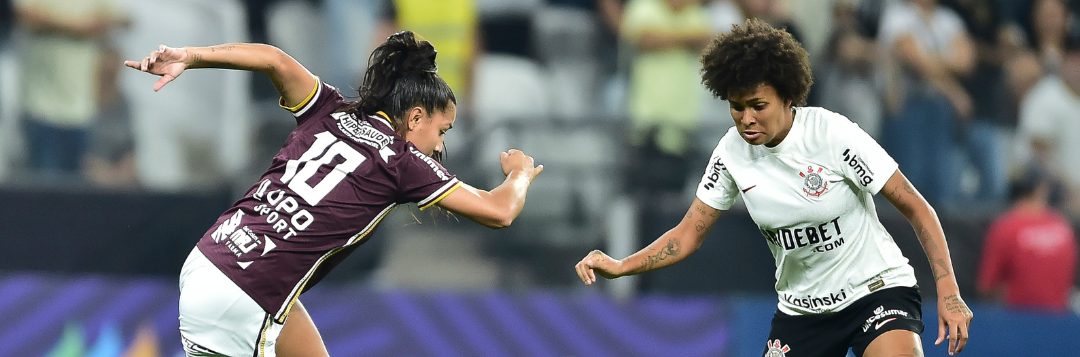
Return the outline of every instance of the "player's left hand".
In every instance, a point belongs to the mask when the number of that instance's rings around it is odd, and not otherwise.
[[[154,90],[158,91],[165,85],[178,77],[183,71],[189,67],[187,50],[183,48],[174,48],[161,44],[157,50],[152,52],[140,61],[125,61],[125,66],[138,70],[155,75],[162,76],[154,85]]]
[[[614,259],[603,252],[599,250],[593,250],[575,265],[575,269],[580,279],[587,285],[591,285],[597,281],[596,275],[609,279],[613,279],[620,276],[618,271],[622,264],[622,261]]]
[[[949,355],[953,355],[961,352],[966,345],[969,338],[969,329],[973,314],[967,305],[960,296],[958,292],[950,294],[939,294],[938,302],[939,326],[939,333],[934,345],[940,345],[945,339],[947,333]]]

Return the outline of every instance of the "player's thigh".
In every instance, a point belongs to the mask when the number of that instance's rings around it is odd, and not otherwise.
[[[920,357],[924,356],[920,338],[919,335],[912,331],[896,329],[886,332],[875,338],[867,347],[861,357]]]
[[[774,315],[769,335],[764,351],[764,357],[845,357],[848,349],[848,338],[841,328],[842,319],[837,319],[837,315],[819,315],[793,316],[777,311]]]
[[[320,357],[329,355],[321,337],[313,321],[300,301],[298,300],[292,308],[277,340],[276,351],[278,357]]]

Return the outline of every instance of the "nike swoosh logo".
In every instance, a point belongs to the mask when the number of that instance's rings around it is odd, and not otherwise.
[[[758,185],[754,185],[752,186],[751,186],[747,188],[742,190],[743,193],[745,193],[751,189],[755,188]]]
[[[882,326],[887,323],[897,319],[896,317],[884,320],[883,320],[875,324],[875,330],[879,330],[881,326]]]

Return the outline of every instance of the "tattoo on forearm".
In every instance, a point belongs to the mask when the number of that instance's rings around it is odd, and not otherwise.
[[[211,52],[232,50],[236,46],[229,44],[221,44],[223,45],[218,45],[210,46],[209,48]]]
[[[903,192],[900,192],[900,187],[894,187],[886,194],[891,198],[893,202],[897,203],[904,202],[901,198],[901,195],[905,192],[911,195],[917,195],[916,189],[911,185],[910,181],[905,180],[902,185],[903,189]],[[901,213],[907,217],[914,213],[914,209],[907,205],[901,205],[896,207]]]
[[[203,59],[201,54],[197,53],[193,53],[195,54],[192,54],[192,63],[196,65],[202,64]]]
[[[941,257],[936,258],[932,255],[939,250],[939,248],[936,242],[931,236],[929,231],[921,225],[917,227],[917,235],[920,240],[927,255],[930,260],[933,275],[935,282],[951,274],[946,259]]]
[[[702,232],[706,229],[706,225],[704,221],[699,220],[699,221],[696,222],[695,227],[697,231],[698,232]]]
[[[660,262],[671,256],[678,254],[680,250],[680,246],[675,239],[670,239],[665,247],[661,248],[656,254],[648,256],[646,262],[646,269],[651,269],[655,267]]]
[[[903,186],[906,192],[909,194],[915,195],[917,192],[916,190],[910,182],[911,181],[905,181]]]
[[[934,264],[932,264],[934,273],[934,278],[935,282],[949,275],[950,273],[946,263],[945,259],[939,258],[934,261]]]
[[[692,216],[693,215],[691,211],[687,211],[686,216],[685,214],[685,219],[690,219]]]

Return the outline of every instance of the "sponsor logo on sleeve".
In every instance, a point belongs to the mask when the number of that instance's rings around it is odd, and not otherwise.
[[[803,189],[804,193],[811,197],[818,197],[826,191],[828,187],[828,182],[819,174],[823,171],[823,167],[819,167],[815,170],[813,166],[808,166],[807,172],[799,172],[799,174],[804,180],[804,185]]]
[[[341,132],[354,141],[366,144],[376,148],[386,147],[392,144],[394,140],[393,136],[385,134],[372,126],[370,122],[358,120],[356,116],[350,113],[340,112],[330,114],[337,122],[337,126]]]
[[[850,149],[846,149],[842,154],[844,162],[850,167],[852,168],[854,174],[861,185],[865,187],[874,181],[873,179],[874,173],[866,163],[859,157],[853,153],[852,154]]]
[[[429,156],[421,152],[410,146],[409,149],[412,154],[417,157],[424,161],[442,181],[446,181],[450,179],[446,172]]]
[[[711,160],[712,164],[709,170],[709,174],[706,177],[706,182],[703,187],[707,190],[714,188],[720,177],[722,171],[727,171],[727,169],[721,158],[718,155]]]

